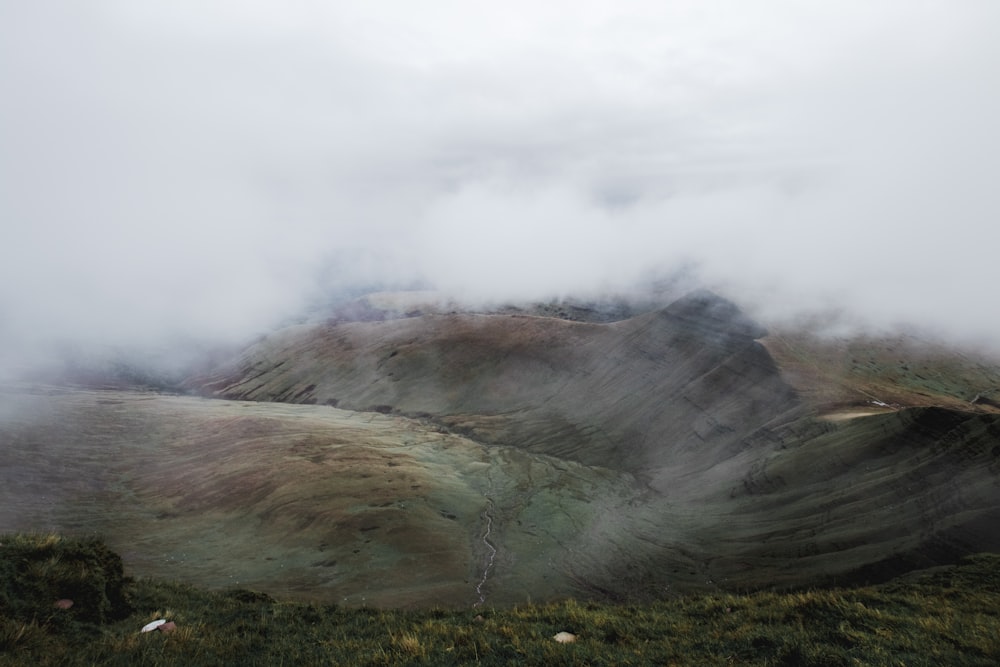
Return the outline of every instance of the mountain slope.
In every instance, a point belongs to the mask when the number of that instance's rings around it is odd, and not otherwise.
[[[808,419],[754,434],[747,452],[690,481],[690,485],[678,484],[676,490],[705,511],[727,515],[727,521],[701,523],[698,536],[715,555],[708,569],[717,580],[736,579],[749,586],[788,584],[881,580],[909,570],[952,562],[974,550],[1000,551],[1000,429],[1000,416],[935,408],[908,408],[897,412],[836,422]]]
[[[640,493],[634,480],[622,474],[502,447],[488,447],[401,417],[356,413],[319,406],[246,403],[119,391],[94,391],[36,387],[4,392],[4,399],[19,415],[0,424],[0,523],[4,530],[102,534],[123,556],[131,574],[169,577],[215,588],[238,585],[292,597],[355,605],[404,606],[504,604],[532,597],[553,597],[579,588],[559,564],[568,557],[566,546],[596,508],[624,502]]]
[[[493,315],[426,316],[385,322],[300,326],[279,333],[250,348],[238,363],[192,383],[212,395],[234,399],[314,403],[424,417],[486,443],[516,446],[531,451],[651,477],[663,467],[706,468],[728,457],[741,436],[796,408],[796,398],[756,339],[765,333],[727,301],[701,291],[658,311],[611,324],[593,324],[546,318]]]
[[[436,314],[373,322],[345,322],[292,327],[259,341],[237,359],[189,382],[206,394],[240,401],[78,389],[16,386],[3,395],[6,418],[0,427],[0,522],[3,529],[104,533],[132,571],[217,587],[236,582],[280,595],[381,606],[500,604],[570,595],[642,600],[697,589],[796,586],[884,579],[914,568],[952,562],[967,553],[1000,548],[1000,415],[988,404],[961,399],[987,389],[994,372],[989,366],[956,365],[945,355],[909,364],[920,377],[877,373],[885,354],[874,350],[867,373],[843,372],[836,355],[816,342],[767,335],[730,302],[701,291],[654,311],[617,322],[593,323],[497,314]],[[946,395],[913,389],[930,377]],[[872,405],[870,396],[894,396],[894,404]],[[850,360],[867,358],[855,347]]]

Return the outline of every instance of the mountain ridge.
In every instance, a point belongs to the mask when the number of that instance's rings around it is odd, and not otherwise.
[[[649,433],[663,433],[679,454],[695,447],[719,450],[716,456],[723,456],[736,428],[765,424],[796,405],[795,394],[780,378],[776,367],[754,337],[765,334],[730,302],[703,291],[665,308],[618,322],[597,324],[515,315],[428,315],[380,323],[300,326],[255,345],[232,367],[189,383],[206,394],[231,399],[324,404],[426,417],[489,444],[505,444],[639,474],[669,462],[648,440]]]

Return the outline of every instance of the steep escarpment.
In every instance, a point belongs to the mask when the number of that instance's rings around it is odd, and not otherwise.
[[[796,399],[757,340],[765,331],[742,315],[734,305],[708,292],[697,292],[661,310],[610,324],[581,323],[552,318],[500,315],[432,315],[384,322],[302,326],[279,332],[249,349],[238,362],[192,382],[207,394],[234,399],[330,404],[343,408],[421,416],[486,443],[512,445],[534,452],[646,475],[653,469],[679,466],[689,469],[711,466],[729,456],[745,434],[796,408]]]
[[[688,498],[706,508],[723,508],[730,520],[713,527],[701,526],[701,537],[712,541],[719,556],[710,567],[719,579],[736,577],[758,586],[784,582],[881,580],[915,568],[954,562],[973,550],[1000,550],[1000,457],[1000,416],[933,408],[913,408],[834,423],[810,419],[757,433],[754,454],[737,457],[703,476],[689,490]]]

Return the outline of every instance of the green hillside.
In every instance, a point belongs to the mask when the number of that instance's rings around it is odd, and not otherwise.
[[[912,570],[957,563],[965,555],[1000,550],[1000,411],[984,399],[1000,374],[997,366],[954,351],[859,339],[857,345],[783,332],[767,335],[727,300],[699,291],[664,308],[604,324],[502,314],[438,314],[368,322],[304,325],[281,330],[189,382],[208,396],[178,396],[140,388],[114,390],[34,383],[0,386],[0,531],[103,536],[131,574],[217,590],[240,585],[284,599],[349,607],[463,609],[476,602],[503,607],[568,598],[619,603],[655,601],[665,595],[879,583]],[[935,377],[948,394],[916,393],[913,383]]]
[[[502,609],[472,607],[460,610],[392,611],[287,602],[240,588],[213,592],[157,580],[134,580],[123,577],[120,559],[99,541],[21,534],[0,536],[0,665],[502,665],[506,664],[541,665],[995,665],[1000,658],[1000,555],[969,556],[959,565],[921,572],[880,586],[734,594],[669,597],[641,605],[614,605],[570,600]],[[174,623],[172,632],[139,632],[144,625],[160,618]],[[573,643],[558,643],[553,637],[562,631],[576,635]],[[67,610],[54,605],[56,600],[74,600]]]

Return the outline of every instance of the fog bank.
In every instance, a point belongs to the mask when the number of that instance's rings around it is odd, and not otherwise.
[[[53,341],[156,347],[189,340],[235,341],[265,330],[339,291],[366,285],[428,286],[468,299],[528,299],[622,289],[684,266],[769,319],[841,308],[871,325],[916,324],[966,339],[987,338],[1000,323],[989,289],[997,280],[1000,114],[999,46],[990,29],[1000,22],[1000,5],[975,0],[912,2],[693,2],[407,3],[147,2],[48,0],[0,6],[0,336],[8,365]]]

